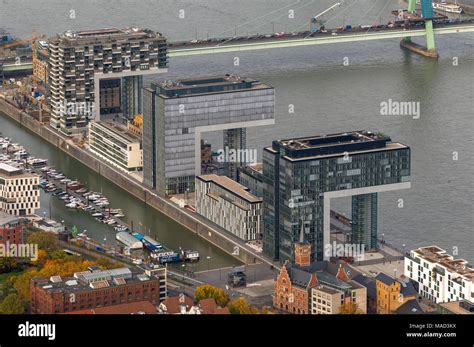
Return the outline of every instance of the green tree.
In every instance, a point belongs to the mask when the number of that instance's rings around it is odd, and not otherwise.
[[[260,313],[258,309],[253,306],[252,306],[243,298],[238,298],[228,303],[228,308],[231,314],[258,314]]]
[[[223,289],[214,287],[214,286],[206,284],[201,286],[197,287],[195,293],[195,301],[198,302],[204,299],[214,298],[216,301],[217,305],[221,307],[225,307],[229,301],[229,297],[228,296]]]
[[[7,273],[18,268],[18,265],[15,259],[10,257],[0,257],[0,273]]]
[[[18,295],[14,293],[7,295],[6,297],[0,304],[0,313],[5,314],[23,314],[24,312],[25,302],[21,299],[19,295]]]

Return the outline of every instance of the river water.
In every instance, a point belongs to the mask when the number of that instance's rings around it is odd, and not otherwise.
[[[235,73],[259,79],[276,87],[276,126],[249,130],[247,134],[248,146],[259,150],[275,139],[363,129],[382,132],[412,148],[412,186],[410,190],[379,194],[379,233],[389,242],[400,248],[406,243],[406,249],[424,245],[436,244],[470,261],[474,261],[473,192],[472,175],[474,171],[473,147],[474,73],[474,34],[438,35],[435,40],[441,57],[437,62],[401,50],[397,39],[389,40],[227,54],[171,59],[169,73],[162,78],[186,77],[225,73]],[[212,0],[175,1],[123,0],[99,1],[92,0],[72,1],[45,0],[41,1],[2,0],[0,4],[0,26],[19,36],[31,35],[32,30],[50,35],[69,29],[84,29],[138,25],[160,31],[172,40],[190,39],[239,34],[302,30],[308,27],[308,19],[332,5],[336,1]],[[128,217],[156,230],[158,239],[171,247],[182,246],[197,249],[205,256],[211,254],[211,267],[232,264],[231,258],[204,243],[174,223],[118,189],[84,167],[2,117],[0,121],[0,130],[22,143],[35,155],[50,158],[52,163],[98,190],[102,189],[112,202],[126,210]],[[347,0],[339,10],[325,15],[327,28],[345,24],[372,24],[392,19],[390,11],[407,5],[395,0]],[[419,120],[409,116],[381,116],[380,103],[390,100],[419,102],[421,111]],[[88,220],[84,215],[65,211],[61,203],[53,201],[53,216],[65,213],[66,218],[77,224],[111,237],[111,229]],[[219,149],[222,139],[216,134],[209,134],[208,140]],[[342,200],[335,206],[349,214],[349,201]],[[294,10],[294,18],[288,18],[288,10]],[[295,113],[288,113],[289,105],[294,105]],[[185,19],[179,19],[180,10],[184,10]],[[237,55],[240,61],[238,67],[233,64]],[[75,18],[70,18],[71,10],[75,11]],[[399,208],[399,199],[403,199],[403,207]],[[349,66],[342,66],[346,57]]]

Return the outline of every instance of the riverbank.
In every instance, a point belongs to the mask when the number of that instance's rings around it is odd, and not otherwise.
[[[210,224],[199,216],[189,211],[180,208],[167,199],[159,197],[153,192],[145,188],[139,182],[123,173],[117,171],[89,153],[75,145],[70,139],[59,134],[48,126],[43,126],[37,121],[24,112],[16,108],[0,97],[0,111],[4,112],[8,117],[29,131],[40,137],[60,150],[64,153],[80,162],[95,172],[120,188],[178,223],[201,238],[212,244],[233,257],[244,263],[249,264],[257,262],[265,262],[274,265],[269,261],[261,256],[242,242],[218,227]]]

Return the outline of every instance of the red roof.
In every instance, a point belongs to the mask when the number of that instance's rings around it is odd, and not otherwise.
[[[187,296],[183,295],[181,296],[177,296],[169,297],[162,302],[162,303],[166,308],[166,313],[173,314],[177,314],[181,313],[181,311],[180,307],[184,305],[185,307],[186,305],[186,311],[190,311],[189,310],[193,305],[194,307],[194,300]]]
[[[202,312],[202,314],[230,314],[230,313],[227,307],[223,308],[219,307],[216,302],[214,298],[209,298],[207,299],[203,299],[199,302],[199,306]]]

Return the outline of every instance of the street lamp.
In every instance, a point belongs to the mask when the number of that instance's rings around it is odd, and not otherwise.
[[[381,241],[383,247],[384,242],[384,238],[385,234],[383,232],[382,235],[382,240]]]
[[[405,250],[406,244],[402,244],[403,250],[403,256],[405,256]]]
[[[206,259],[207,259],[208,267],[208,273],[210,270],[210,261],[211,257],[209,256],[207,256]]]

